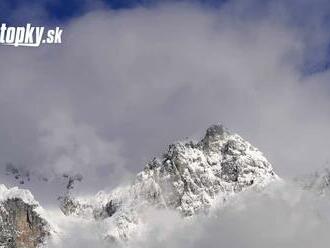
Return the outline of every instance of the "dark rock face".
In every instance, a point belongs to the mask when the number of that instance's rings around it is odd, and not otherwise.
[[[79,209],[81,204],[74,199],[70,194],[66,194],[66,195],[58,197],[59,202],[60,204],[59,206],[62,212],[67,216],[68,216],[74,213]]]
[[[105,219],[114,215],[119,208],[121,203],[119,203],[113,200],[110,200],[107,204],[100,209],[94,209],[93,211],[93,215],[96,220],[100,220]]]
[[[47,222],[38,215],[34,210],[36,206],[27,204],[22,200],[18,198],[9,199],[0,204],[0,247],[13,248],[34,248],[43,243],[44,243],[45,239],[50,235]]]

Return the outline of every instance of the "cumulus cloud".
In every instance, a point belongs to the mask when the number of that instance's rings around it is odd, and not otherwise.
[[[141,170],[145,162],[165,149],[167,144],[187,136],[201,136],[208,125],[220,122],[241,135],[261,150],[272,163],[275,171],[282,177],[289,177],[313,171],[328,164],[330,143],[329,72],[326,67],[329,36],[327,21],[328,8],[324,0],[314,1],[267,1],[229,1],[219,9],[213,10],[190,4],[172,4],[118,11],[94,10],[65,24],[62,45],[35,49],[0,47],[0,168],[4,168],[7,161],[38,174],[56,176],[65,173],[81,173],[84,179],[80,187],[83,193],[118,184],[129,174]],[[246,194],[225,209],[214,211],[211,216],[184,221],[174,213],[165,210],[151,212],[144,235],[132,241],[132,247],[220,247],[293,247],[322,247],[330,241],[326,232],[329,228],[329,201],[286,184],[263,193]],[[99,223],[82,223],[73,219],[63,226],[67,235],[54,247],[104,247],[104,242],[96,234],[100,229]],[[48,187],[26,184],[38,198],[56,198],[58,189],[50,182]],[[0,175],[1,182],[7,180]]]
[[[149,231],[139,239],[132,242],[131,247],[170,247],[174,248],[191,247],[249,247],[253,248],[264,247],[307,247],[322,247],[330,241],[327,232],[329,228],[329,199],[320,197],[307,192],[302,191],[292,184],[285,184],[283,185],[273,185],[264,192],[253,192],[243,193],[236,198],[223,209],[221,208],[215,209],[208,217],[200,216],[194,219],[183,221],[178,217],[170,213],[156,213],[150,215]]]
[[[184,219],[176,212],[164,209],[151,209],[140,217],[142,222],[138,229],[137,234],[126,243],[124,243],[124,247],[163,247],[180,248],[207,247],[260,248],[265,247],[298,248],[323,247],[330,242],[328,232],[330,225],[329,198],[320,196],[310,192],[302,190],[292,183],[273,184],[261,192],[251,192],[240,193],[226,203],[225,208],[221,205],[215,205],[208,215],[196,216]],[[102,230],[106,229],[105,223],[99,222],[94,222],[66,217],[65,224],[60,225],[62,229],[58,240],[53,240],[53,247],[65,247],[69,246],[86,247],[94,246],[99,247],[122,247],[121,244],[110,243],[102,238]],[[61,218],[56,217],[57,221],[61,224]]]
[[[94,10],[64,25],[63,45],[33,49],[1,47],[0,80],[0,163],[4,168],[6,161],[36,171],[41,170],[45,173],[72,171],[81,172],[103,185],[115,184],[128,171],[135,172],[142,169],[145,162],[162,151],[172,141],[189,136],[200,136],[209,124],[221,122],[260,148],[274,165],[276,171],[284,177],[312,171],[327,164],[330,144],[329,116],[328,71],[322,71],[312,74],[306,74],[306,64],[316,60],[324,62],[323,56],[329,38],[325,29],[324,20],[327,9],[321,0],[312,9],[308,2],[290,4],[285,1],[250,1],[252,2],[237,1],[224,4],[220,9],[212,10],[188,3],[178,4],[174,3],[147,8],[138,8],[120,11],[110,11]],[[105,174],[111,177],[100,177]]]
[[[108,186],[114,186],[113,181],[125,175],[125,159],[120,156],[120,144],[106,141],[97,135],[96,131],[92,128],[83,124],[76,124],[67,113],[54,113],[41,122],[39,143],[38,154],[42,163],[39,169],[43,174],[58,175],[73,175],[77,173],[85,175],[86,179],[90,184],[94,185],[100,180],[109,179]],[[92,183],[89,179],[94,180]]]

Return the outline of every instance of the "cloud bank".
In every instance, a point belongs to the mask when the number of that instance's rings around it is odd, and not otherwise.
[[[144,216],[140,216],[144,223],[139,229],[137,235],[124,244],[114,244],[102,239],[102,231],[107,227],[105,222],[91,222],[84,220],[66,218],[61,227],[65,234],[50,247],[88,247],[92,246],[103,247],[151,247],[191,248],[206,247],[229,247],[238,248],[243,247],[252,248],[267,247],[298,248],[323,247],[330,242],[328,232],[330,227],[329,196],[321,197],[311,192],[303,191],[294,184],[290,182],[286,183],[273,184],[261,192],[247,192],[238,194],[223,207],[215,204],[208,216],[202,215],[184,219],[176,213],[169,210],[151,209]]]
[[[327,234],[329,227],[329,200],[325,198],[319,198],[312,194],[302,191],[290,184],[278,185],[268,188],[264,193],[245,193],[228,205],[223,209],[215,210],[208,218],[200,217],[191,221],[191,223],[183,224],[174,216],[158,214],[152,217],[151,231],[139,242],[133,243],[131,247],[200,247],[206,246],[209,247],[257,247],[322,247],[329,242],[329,238]],[[173,228],[174,225],[179,228]]]
[[[318,65],[324,63],[329,36],[325,28],[328,7],[321,0],[312,6],[306,1],[287,3],[283,1],[236,1],[226,3],[219,9],[212,10],[195,4],[181,3],[160,4],[151,8],[137,8],[119,11],[94,10],[64,25],[64,42],[61,46],[32,49],[1,47],[0,80],[0,163],[3,168],[7,162],[45,174],[80,173],[91,182],[86,184],[95,190],[119,184],[125,175],[141,170],[145,162],[165,149],[167,144],[188,136],[201,136],[204,129],[211,124],[220,122],[241,135],[262,150],[272,163],[279,175],[286,177],[313,171],[328,164],[328,150],[330,146],[328,72]],[[312,74],[307,70],[310,64],[316,65]]]
[[[330,93],[328,84],[330,75],[327,69],[329,34],[327,30],[329,8],[325,1],[314,1],[229,1],[219,9],[212,10],[195,4],[181,3],[170,3],[149,8],[137,8],[119,11],[94,10],[69,22],[64,25],[64,42],[61,46],[32,49],[0,47],[0,170],[9,162],[37,174],[51,176],[55,182],[63,173],[81,173],[84,179],[80,187],[82,195],[106,187],[110,188],[122,182],[127,176],[141,170],[145,162],[165,149],[167,144],[181,138],[201,136],[208,125],[220,122],[241,135],[261,150],[272,163],[275,171],[284,178],[306,173],[328,165],[330,141]],[[149,226],[143,238],[132,241],[132,247],[243,247],[322,247],[330,241],[326,232],[329,228],[329,201],[325,198],[318,198],[288,184],[261,194],[246,194],[234,205],[213,213],[214,218],[199,217],[187,224],[172,212],[150,212]],[[62,247],[104,246],[94,234],[101,227],[94,223],[77,223],[73,220],[65,227],[68,232]],[[50,182],[47,187],[29,182],[24,187],[31,188],[37,199],[44,201],[57,197],[58,187]],[[6,176],[0,175],[0,180],[14,185]],[[38,8],[37,17],[43,16]]]

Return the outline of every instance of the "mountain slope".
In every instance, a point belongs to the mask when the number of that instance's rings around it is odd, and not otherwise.
[[[0,247],[13,248],[33,248],[38,247],[44,243],[46,239],[50,234],[50,228],[46,220],[42,218],[38,212],[40,208],[39,204],[34,199],[30,191],[16,188],[7,189],[4,185],[0,185]]]
[[[201,141],[197,142],[190,141],[186,142],[180,142],[170,145],[168,150],[162,157],[153,159],[145,167],[136,177],[135,181],[130,186],[118,188],[111,193],[99,192],[95,197],[75,199],[70,192],[60,198],[62,211],[67,215],[73,215],[78,217],[97,220],[102,224],[104,232],[104,238],[119,242],[126,241],[132,236],[136,235],[143,229],[144,213],[150,208],[169,208],[177,211],[184,217],[191,216],[201,213],[206,213],[215,205],[216,199],[221,198],[223,203],[231,197],[240,192],[248,190],[259,190],[271,182],[279,178],[273,170],[271,165],[259,150],[236,134],[233,134],[220,125],[214,125],[207,129],[205,136]]]

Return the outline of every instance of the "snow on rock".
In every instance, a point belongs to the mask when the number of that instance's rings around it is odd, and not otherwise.
[[[20,189],[17,187],[10,188],[8,189],[5,185],[1,184],[0,187],[0,202],[2,202],[9,199],[19,198],[26,203],[32,205],[39,205],[37,201],[34,198],[32,194],[29,190]]]
[[[300,186],[304,189],[307,190],[317,193],[321,195],[330,195],[330,169],[326,168],[320,172],[316,172],[312,174],[303,176],[295,179],[295,180],[298,184]]]
[[[50,226],[45,219],[41,217],[42,209],[34,198],[30,191],[21,189],[16,187],[8,189],[5,185],[0,185],[0,247],[17,248],[32,248],[39,247],[45,243],[46,239],[50,234],[51,229]]]
[[[192,141],[175,143],[169,146],[168,150],[162,157],[156,158],[149,162],[141,172],[137,174],[135,181],[130,186],[119,188],[108,194],[102,191],[92,198],[84,199],[75,199],[69,193],[61,199],[61,207],[64,214],[87,218],[93,218],[99,221],[104,230],[104,238],[119,242],[129,240],[132,235],[137,235],[141,229],[144,221],[144,213],[150,208],[166,208],[176,210],[184,217],[191,216],[201,213],[207,213],[214,204],[220,195],[225,200],[238,193],[250,189],[259,190],[271,182],[280,179],[273,170],[271,165],[259,150],[236,134],[231,133],[221,125],[213,125],[207,129],[205,136],[201,141],[197,142]]]

